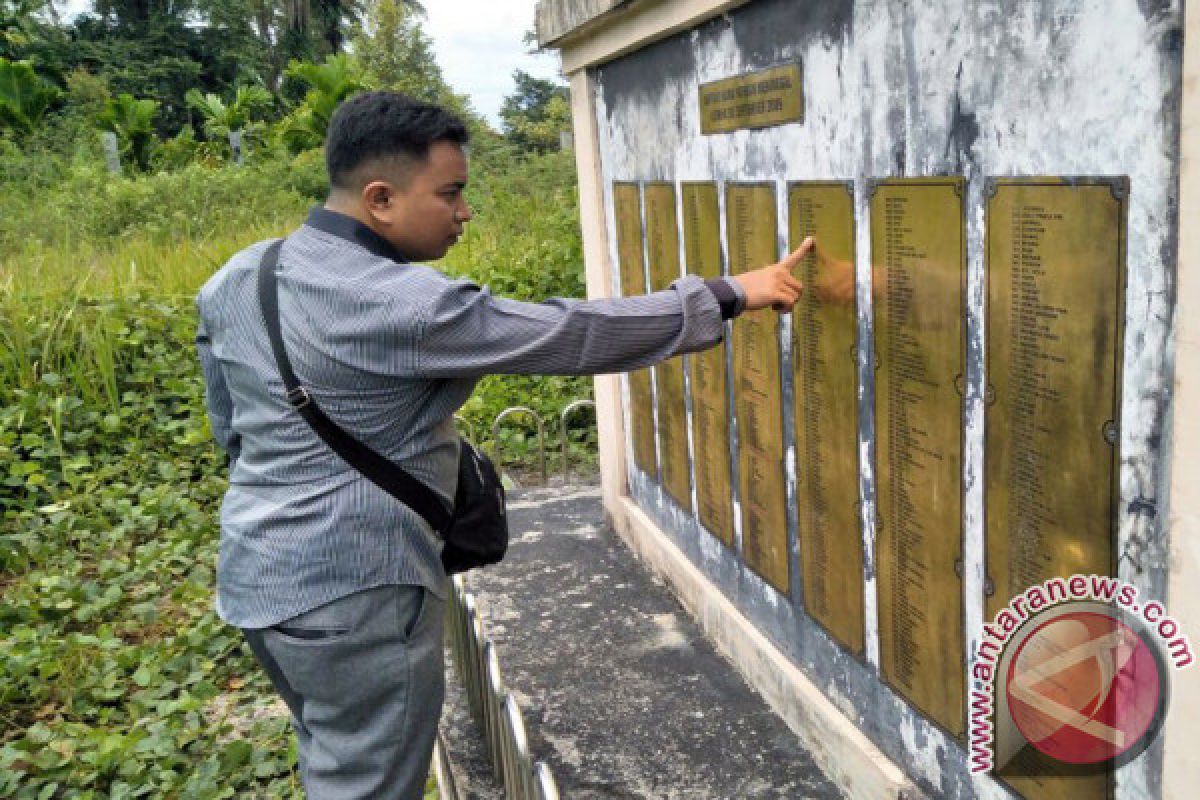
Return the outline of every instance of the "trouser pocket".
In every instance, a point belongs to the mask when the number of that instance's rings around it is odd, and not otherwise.
[[[284,639],[300,643],[325,641],[346,635],[359,626],[363,622],[364,608],[370,598],[362,596],[373,590],[368,590],[339,598],[316,608],[299,614],[272,627],[271,630]]]
[[[434,599],[428,589],[420,586],[396,587],[402,591],[397,591],[396,614],[397,627],[404,641],[409,642],[422,631],[428,622],[428,612],[431,603]]]

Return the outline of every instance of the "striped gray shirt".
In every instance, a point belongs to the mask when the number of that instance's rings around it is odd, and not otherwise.
[[[554,299],[537,305],[492,296],[487,289],[404,260],[385,240],[354,219],[319,207],[283,245],[278,270],[280,316],[284,340],[299,380],[332,420],[436,490],[450,504],[454,494],[459,451],[452,418],[484,374],[595,374],[631,370],[720,342],[724,318],[735,315],[744,299],[735,281],[683,277],[667,290],[642,297],[589,301]],[[234,255],[199,291],[197,344],[206,385],[206,402],[214,438],[230,455],[230,485],[221,505],[217,611],[225,621],[243,628],[264,628],[356,591],[388,584],[417,584],[443,595],[445,578],[440,562],[440,542],[422,518],[340,460],[287,404],[257,300],[256,270],[268,243],[260,242]]]

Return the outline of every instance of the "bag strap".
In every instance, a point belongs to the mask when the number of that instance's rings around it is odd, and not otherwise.
[[[343,430],[322,411],[296,377],[286,351],[281,332],[278,304],[278,286],[276,270],[283,239],[272,242],[258,267],[258,296],[275,359],[286,390],[287,401],[331,449],[352,467],[401,502],[422,516],[436,532],[446,531],[452,515],[433,491],[406,471]]]

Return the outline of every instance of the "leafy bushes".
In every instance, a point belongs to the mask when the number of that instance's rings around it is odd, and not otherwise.
[[[0,193],[0,253],[37,246],[58,248],[141,235],[157,240],[222,238],[242,229],[297,220],[314,200],[299,189],[311,190],[314,180],[309,171],[302,175],[294,174],[286,161],[270,161],[251,167],[208,167],[193,163],[178,170],[135,177],[111,176],[99,165],[71,169],[57,181],[38,177]],[[1,168],[10,156],[0,156]]]
[[[0,57],[0,130],[8,128],[20,135],[32,134],[40,125],[42,118],[51,104],[58,99],[60,92],[36,74],[31,64],[23,61],[13,61]]]
[[[234,630],[222,624],[210,610],[216,537],[214,513],[224,487],[220,458],[207,435],[202,407],[202,387],[188,343],[194,327],[185,306],[137,297],[114,304],[84,304],[75,309],[81,331],[105,324],[111,329],[117,401],[114,405],[81,397],[70,376],[43,370],[35,383],[23,388],[6,379],[0,389],[0,577],[6,601],[0,608],[0,704],[5,720],[0,739],[0,795],[20,798],[170,796],[193,797],[292,796],[296,787],[285,717],[262,712],[270,691]],[[24,345],[36,353],[56,348],[54,326],[39,330]]]

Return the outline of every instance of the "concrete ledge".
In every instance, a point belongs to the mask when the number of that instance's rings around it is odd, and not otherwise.
[[[609,61],[659,40],[689,29],[747,2],[749,0],[677,0],[673,3],[653,0],[543,0],[538,4],[536,25],[540,47],[561,50],[563,73],[569,76],[585,68]]]
[[[624,5],[628,5],[631,0],[542,0],[536,5],[535,16],[535,28],[539,46],[546,47],[573,33],[577,32],[587,25]]]
[[[810,682],[806,676],[743,616],[739,610],[694,566],[629,497],[622,497],[608,510],[617,533],[643,561],[665,580],[721,652],[728,657],[809,749],[819,766],[849,797],[858,800],[913,800],[924,796],[894,763],[890,760]]]

